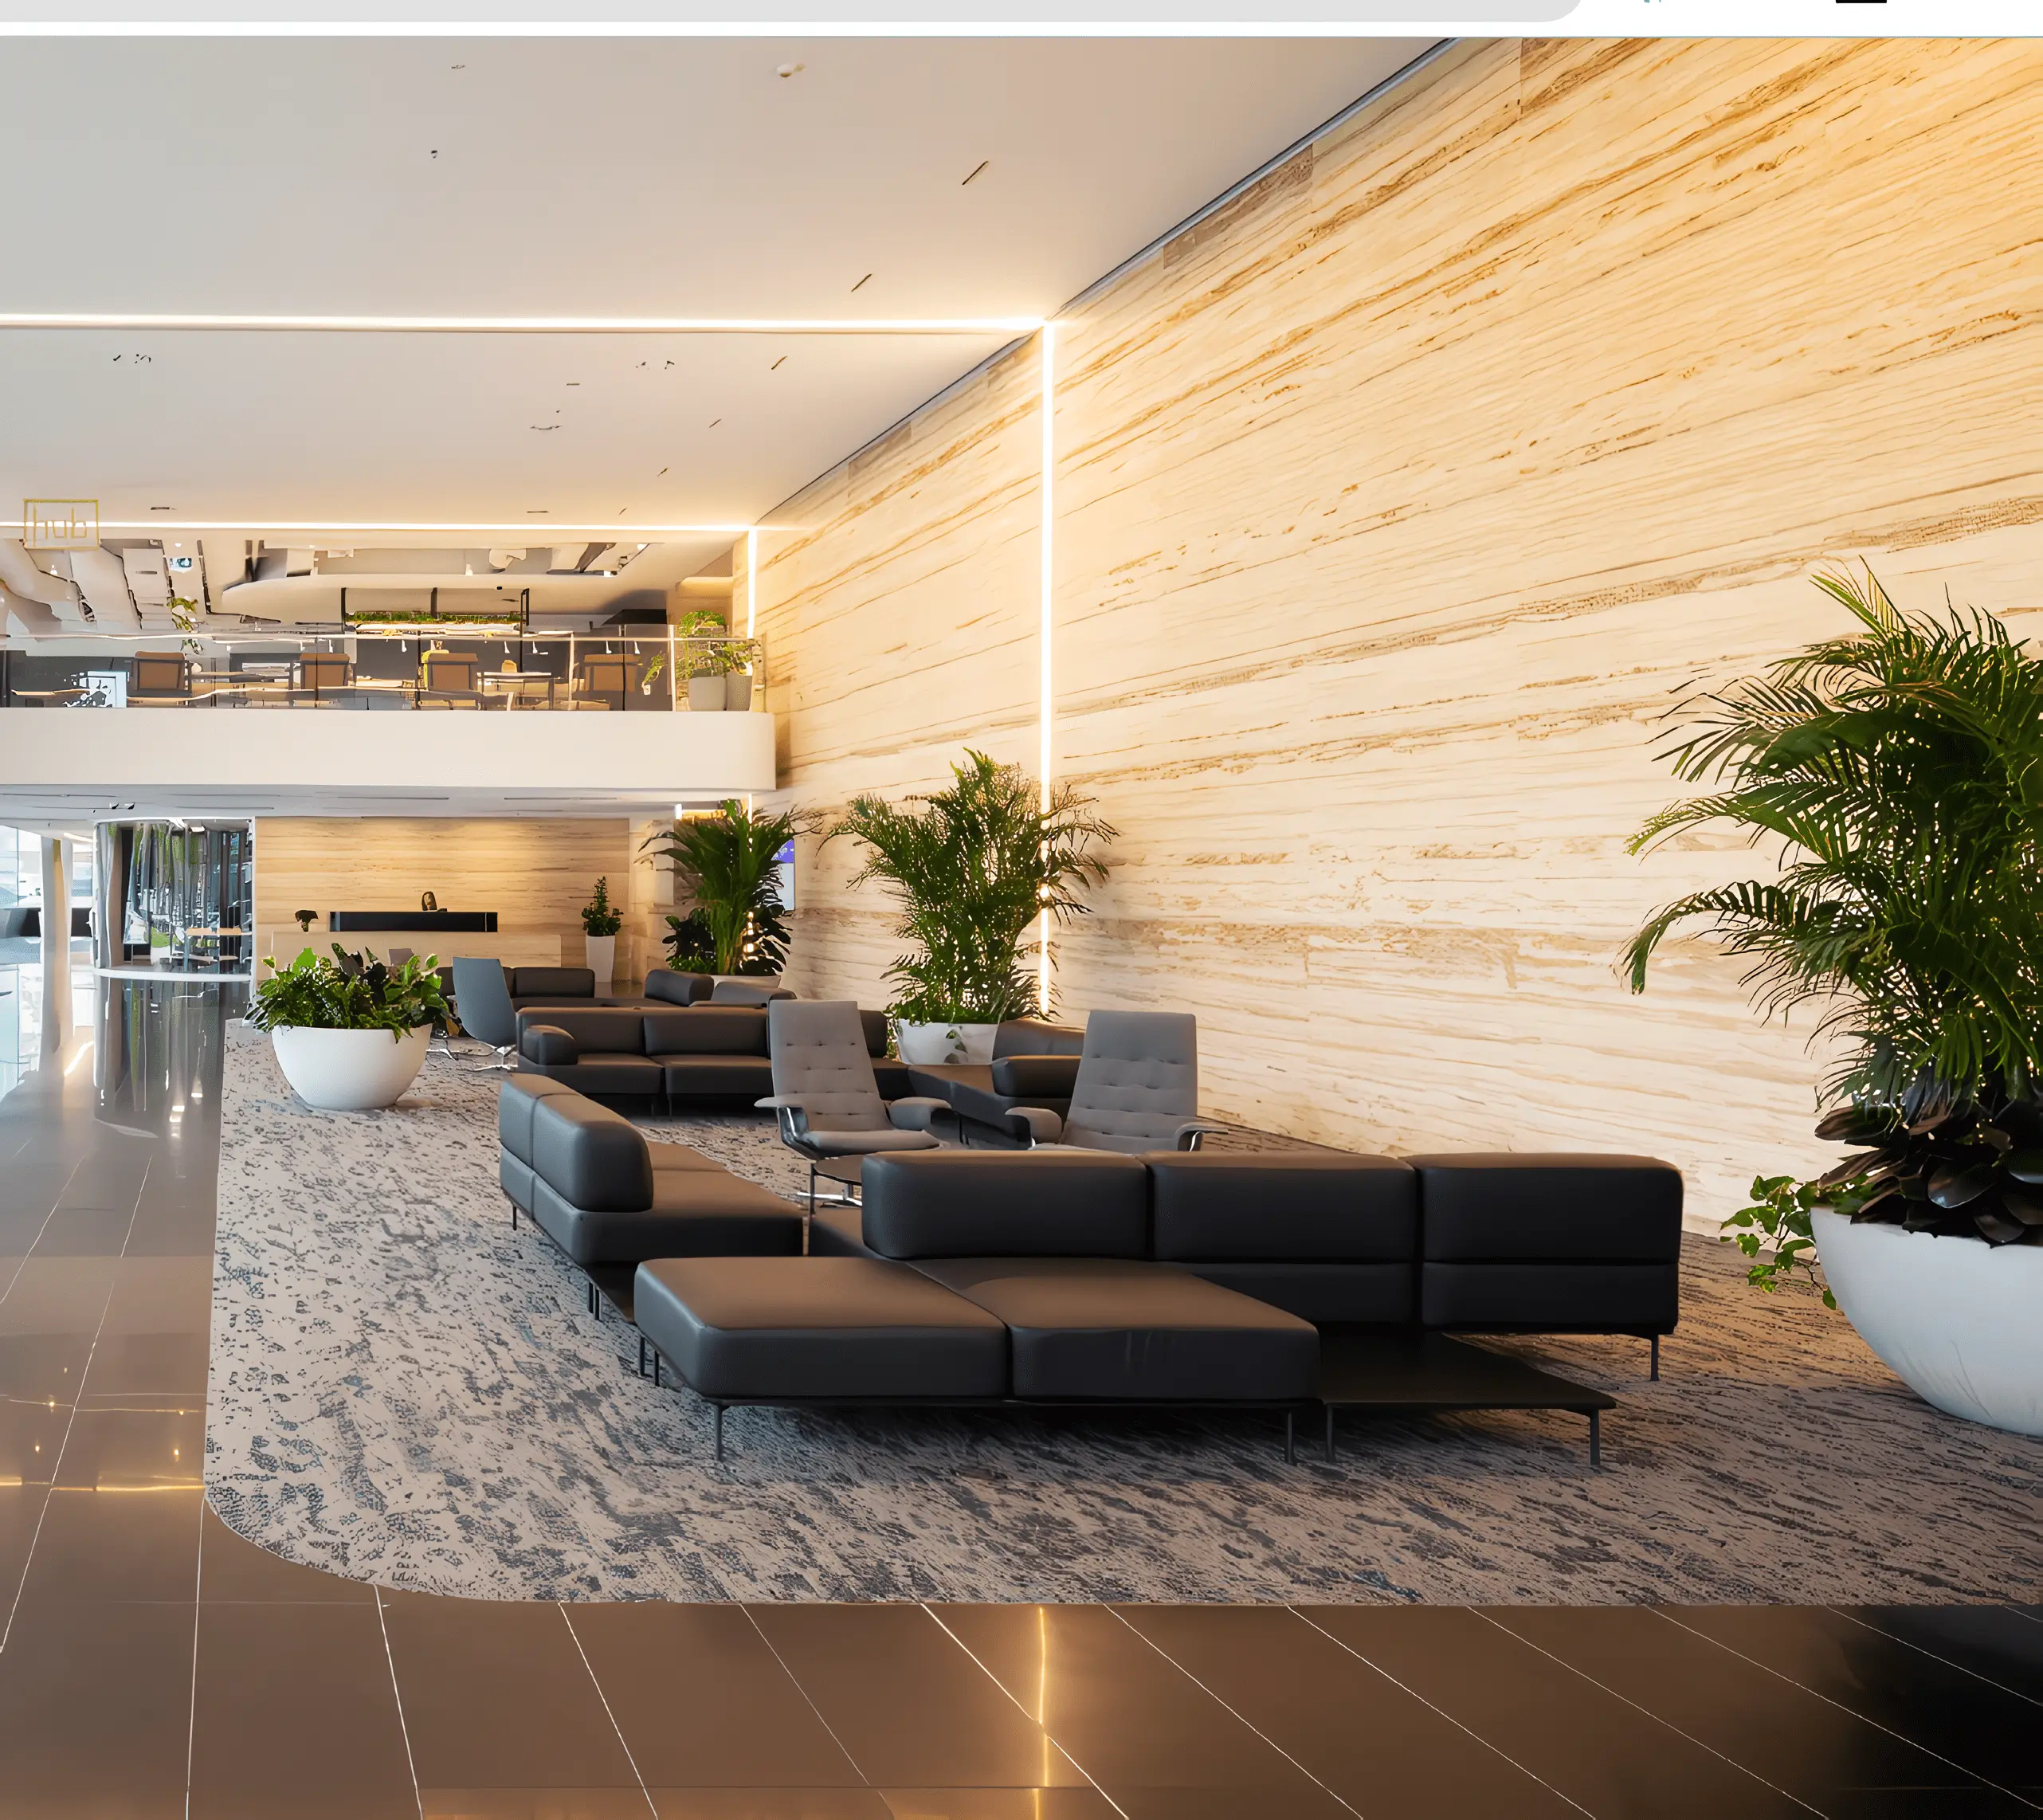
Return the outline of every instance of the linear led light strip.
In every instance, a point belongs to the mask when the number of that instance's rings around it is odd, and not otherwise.
[[[1039,329],[1041,446],[1039,580],[1039,770],[1041,809],[1046,814],[1051,806],[1053,748],[1053,664],[1054,547],[1054,330],[1047,322]],[[1046,908],[1039,916],[1039,1002],[1042,1014],[1048,1016],[1050,1006],[1051,917]]]
[[[100,531],[215,531],[321,535],[327,534],[511,534],[571,533],[616,542],[620,539],[690,535],[741,535],[752,528],[744,523],[630,524],[617,522],[582,524],[536,517],[508,523],[450,523],[365,521],[254,521],[241,519],[210,521],[154,518],[146,520],[99,520]],[[0,520],[0,531],[23,531],[23,520]]]
[[[0,329],[49,330],[490,335],[1025,335],[1041,328],[1043,319],[1033,316],[935,318],[817,318],[282,315],[0,312]]]

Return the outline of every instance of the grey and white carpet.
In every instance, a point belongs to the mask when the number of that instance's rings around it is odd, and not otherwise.
[[[1609,1602],[2043,1600],[2033,1519],[2043,1503],[2043,1444],[1964,1424],[1923,1406],[1813,1300],[1748,1290],[1734,1257],[1707,1239],[1688,1241],[1683,1321],[1653,1385],[1637,1341],[1553,1341],[1528,1350],[1621,1399],[1606,1425],[1606,1470],[1590,1471],[1579,1418],[1495,1414],[1346,1425],[1339,1462],[1286,1466],[1272,1419],[731,1412],[726,1462],[712,1460],[708,1406],[637,1376],[635,1336],[614,1314],[592,1323],[578,1275],[539,1234],[512,1230],[496,1180],[495,1082],[436,1058],[398,1107],[375,1115],[316,1114],[288,1094],[263,1037],[233,1023],[226,1059],[206,1480],[214,1508],[241,1534],[290,1559],[402,1588],[507,1598]],[[793,1194],[806,1178],[761,1117],[651,1120],[650,1135],[691,1142],[747,1175]]]

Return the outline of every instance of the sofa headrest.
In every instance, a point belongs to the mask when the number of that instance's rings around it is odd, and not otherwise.
[[[649,1010],[640,1014],[645,1054],[728,1054],[764,1056],[768,1053],[767,1014],[763,1008],[697,1003],[685,1008]]]
[[[1049,1055],[1076,1057],[1083,1053],[1085,1032],[1083,1027],[1061,1024],[1037,1018],[1025,1018],[1004,1021],[996,1028],[992,1053],[994,1061],[1012,1057]]]
[[[995,1059],[990,1069],[994,1092],[1033,1105],[1041,1105],[1051,1100],[1069,1101],[1073,1092],[1081,1060],[1076,1054],[1014,1054]]]
[[[511,974],[510,989],[513,996],[527,998],[556,994],[565,998],[593,998],[596,988],[593,969],[560,967],[532,966],[508,970]]]
[[[723,979],[714,981],[709,998],[714,1004],[761,1006],[772,1002],[791,1000],[797,995],[771,980]]]
[[[715,984],[711,975],[659,968],[649,973],[645,983],[645,994],[647,998],[678,1006],[686,1006],[708,998]]]
[[[1414,1258],[1418,1248],[1419,1179],[1406,1163],[1385,1156],[1307,1150],[1242,1151],[1153,1152],[1143,1158],[1151,1176],[1153,1254],[1159,1260],[1290,1259],[1326,1261],[1380,1261]]]
[[[646,1140],[625,1118],[578,1094],[540,1100],[533,1109],[531,1167],[536,1175],[571,1206],[593,1211],[638,1211],[652,1206],[654,1177]]]
[[[883,1256],[896,1259],[976,1257],[1145,1257],[1147,1248],[1148,1173],[1135,1159],[1108,1153],[971,1151],[945,1150],[866,1157],[862,1165],[863,1241]]]

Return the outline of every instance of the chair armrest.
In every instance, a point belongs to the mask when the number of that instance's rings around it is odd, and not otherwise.
[[[1201,1139],[1207,1134],[1224,1132],[1229,1127],[1198,1119],[1181,1124],[1175,1132],[1174,1147],[1180,1151],[1198,1151],[1201,1147]]]
[[[891,1124],[898,1129],[930,1132],[937,1116],[949,1116],[952,1110],[947,1101],[932,1097],[908,1096],[888,1102],[886,1108]]]
[[[774,1095],[755,1101],[756,1108],[775,1111],[781,1141],[794,1147],[798,1140],[807,1137],[810,1130],[804,1100],[798,1096]]]
[[[1026,1099],[1055,1098],[1069,1100],[1074,1092],[1080,1058],[1076,1056],[1018,1055],[997,1059],[990,1065],[993,1090],[1004,1096]]]
[[[1045,1142],[1055,1142],[1061,1136],[1064,1122],[1058,1114],[1043,1108],[1011,1108],[1006,1115],[1009,1131],[1014,1136],[1026,1139],[1031,1147]]]
[[[579,1061],[578,1048],[571,1035],[565,1030],[542,1023],[527,1026],[520,1037],[520,1053],[523,1058],[542,1066],[575,1065]]]

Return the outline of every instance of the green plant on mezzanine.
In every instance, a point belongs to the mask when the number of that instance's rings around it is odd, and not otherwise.
[[[448,1022],[449,1008],[440,989],[437,956],[412,957],[394,967],[344,950],[336,942],[330,961],[307,947],[289,964],[280,967],[273,956],[265,959],[273,974],[257,984],[245,1021],[257,1029],[388,1030],[394,1040],[422,1026]]]
[[[606,875],[596,881],[590,900],[580,912],[586,935],[595,937],[614,936],[622,928],[622,915],[610,905],[607,893],[607,879]]]
[[[1045,913],[1061,925],[1088,912],[1081,894],[1108,876],[1096,847],[1114,838],[1119,831],[1092,813],[1093,800],[1067,785],[1055,788],[1045,808],[1039,786],[1018,767],[969,748],[949,787],[894,806],[872,794],[855,798],[827,837],[853,837],[865,845],[868,857],[853,885],[877,881],[893,887],[903,909],[896,934],[914,945],[888,970],[899,989],[892,1010],[908,1022],[991,1022],[1046,1012],[1034,971],[1025,963],[1022,947],[1027,932]]]
[[[1669,755],[1678,776],[1717,787],[1652,817],[1631,844],[1636,853],[1697,828],[1725,825],[1782,846],[1778,875],[1695,892],[1659,910],[1632,939],[1624,960],[1633,990],[1643,990],[1650,958],[1676,925],[1696,921],[1728,952],[1749,963],[1742,979],[1763,1016],[1818,1006],[1817,1034],[1841,1040],[1844,1061],[1821,1091],[1830,1103],[1817,1135],[1854,1147],[1841,1164],[1810,1182],[1763,1177],[1730,1226],[1764,1286],[1806,1263],[1810,1210],[1827,1205],[1855,1218],[2004,1244],[2043,1243],[2043,1116],[2033,1085],[2043,1057],[2043,663],[1985,612],[1902,613],[1870,572],[1820,576],[1817,584],[1855,617],[1861,630],[1810,645],[1763,675],[1684,702],[1684,732]]]

